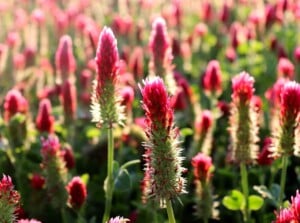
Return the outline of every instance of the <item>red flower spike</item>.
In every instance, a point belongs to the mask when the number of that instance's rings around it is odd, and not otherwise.
[[[4,106],[4,120],[8,122],[12,116],[13,116],[17,113],[26,113],[26,112],[28,109],[28,103],[27,101],[18,90],[12,89],[14,90],[10,90],[5,97]]]
[[[205,91],[208,95],[214,95],[218,96],[221,94],[222,90],[221,81],[222,83],[221,76],[222,75],[219,63],[217,60],[213,60],[208,63],[206,70],[204,74],[203,81],[203,87]]]
[[[294,53],[294,57],[296,62],[299,63],[300,63],[300,46],[299,46],[295,48]]]
[[[290,79],[294,79],[294,70],[295,70],[294,66],[289,59],[285,58],[280,58],[277,67],[277,72],[279,77],[282,77]]]
[[[271,165],[274,160],[274,157],[270,156],[272,155],[272,151],[270,150],[272,142],[272,139],[269,137],[268,137],[264,139],[263,147],[260,153],[259,153],[257,161],[259,165],[267,166]]]
[[[208,131],[210,127],[211,127],[213,122],[213,118],[212,114],[209,110],[205,110],[203,111],[202,111],[200,120],[197,123],[196,121],[195,128],[197,133],[199,134],[203,134],[205,135]]]
[[[36,190],[40,190],[44,187],[45,183],[45,178],[39,174],[33,174],[33,175],[30,179],[30,183],[32,188]]]
[[[37,129],[41,132],[45,132],[52,133],[54,132],[54,117],[50,114],[52,113],[52,109],[51,104],[49,99],[44,99],[40,101],[38,113],[36,120],[36,125]]]
[[[121,104],[127,107],[127,108],[131,108],[132,106],[132,105],[134,98],[134,91],[132,87],[127,86],[121,89],[121,94],[122,100]]]
[[[56,52],[55,57],[55,61],[56,69],[59,73],[60,74],[63,81],[67,79],[75,72],[76,66],[76,62],[73,54],[72,45],[72,40],[70,36],[66,35],[65,35],[60,38],[59,45]]]
[[[75,159],[74,155],[73,150],[70,145],[64,145],[61,152],[67,168],[70,169],[74,168],[75,166]]]
[[[202,153],[198,153],[197,155],[193,157],[191,162],[194,169],[194,175],[196,179],[201,181],[202,182],[206,182],[210,179],[211,175],[212,161],[211,157],[208,156]]]
[[[291,201],[291,207],[290,207],[292,212],[293,212],[294,217],[296,221],[300,222],[300,194],[298,189],[296,192],[296,193],[295,197],[292,197],[291,199],[292,203]]]
[[[80,208],[84,203],[86,199],[87,195],[87,192],[85,184],[82,182],[81,178],[77,176],[78,177],[73,177],[71,181],[69,182],[67,186],[67,190],[69,195],[69,201],[68,201],[71,206],[76,209],[80,209]]]
[[[295,120],[298,118],[300,110],[300,85],[294,81],[290,81],[285,84],[282,89],[281,94],[281,116],[283,120],[290,119],[290,118]]]
[[[77,97],[76,95],[77,93],[75,84],[69,79],[62,84],[61,100],[63,106],[65,121],[66,123],[70,123],[71,121],[75,119],[76,115],[77,101]]]
[[[279,210],[279,213],[276,213],[276,220],[272,222],[275,223],[290,223],[294,222],[295,219],[294,218],[293,214],[291,210],[287,208],[286,208]]]
[[[42,138],[42,144],[41,153],[44,159],[44,160],[48,160],[49,158],[54,157],[59,153],[61,145],[60,144],[58,137],[54,135],[49,135],[47,139]]]

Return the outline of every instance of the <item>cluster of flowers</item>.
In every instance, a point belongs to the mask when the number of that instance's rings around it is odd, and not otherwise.
[[[276,213],[276,221],[273,223],[296,223],[300,222],[300,195],[298,189],[295,196],[291,198],[291,203],[289,208],[284,208],[280,210],[280,211]]]

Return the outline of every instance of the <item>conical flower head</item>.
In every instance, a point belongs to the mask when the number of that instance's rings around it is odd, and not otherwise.
[[[26,99],[22,96],[21,92],[15,89],[13,89],[9,91],[5,97],[4,108],[4,120],[8,122],[12,116],[13,116],[17,113],[25,113],[28,109],[28,103]]]
[[[69,79],[63,83],[62,88],[61,101],[63,106],[65,122],[67,124],[74,120],[76,116],[77,101],[76,92],[76,87],[73,82]]]
[[[282,154],[293,154],[291,153],[299,154],[300,150],[300,141],[298,140],[300,132],[299,127],[298,121],[299,123],[300,101],[300,85],[294,81],[290,81],[285,83],[281,90],[280,105],[280,127],[279,131],[273,132],[274,144],[272,147],[272,151],[274,152],[274,156],[278,156]]]
[[[41,132],[53,133],[54,131],[54,122],[55,120],[51,113],[52,113],[52,108],[51,103],[49,99],[44,99],[40,101],[38,113],[36,120],[36,125],[37,129]]]
[[[117,46],[117,41],[114,36],[112,31],[110,28],[104,27],[100,35],[95,59],[96,63],[97,77],[94,83],[94,87],[93,92],[91,109],[93,119],[91,121],[96,122],[100,125],[104,125],[109,128],[114,123],[118,124],[122,124],[123,120],[125,119],[124,114],[124,108],[120,104],[121,99],[116,90],[116,84],[118,76],[118,68],[119,58]]]
[[[202,153],[198,153],[197,155],[192,158],[192,165],[194,168],[194,177],[198,180],[202,181],[203,182],[207,182],[210,178],[211,175],[212,161],[211,157],[206,155]]]
[[[203,87],[205,91],[208,95],[213,95],[218,96],[220,95],[222,91],[221,81],[221,71],[219,63],[217,60],[213,60],[208,63],[206,70],[204,74],[203,81]]]
[[[73,208],[78,209],[83,205],[85,201],[87,196],[87,192],[85,184],[83,182],[80,177],[73,177],[73,179],[69,182],[67,186],[67,190],[69,195],[69,203]]]
[[[290,79],[294,79],[294,72],[295,68],[291,61],[289,59],[285,58],[280,58],[277,67],[277,72],[279,77],[282,77]]]
[[[63,82],[71,76],[74,72],[76,68],[76,61],[73,54],[72,45],[72,40],[70,36],[66,35],[65,35],[60,38],[59,45],[56,52],[55,57],[55,63],[57,72],[61,75]]]
[[[295,219],[291,210],[292,209],[286,208],[279,210],[279,213],[276,213],[276,220],[272,222],[275,223],[292,223],[296,220]]]
[[[141,90],[143,98],[143,108],[146,114],[146,134],[148,138],[148,141],[144,143],[146,153],[144,154],[146,163],[145,166],[145,171],[146,171],[144,180],[149,180],[143,183],[148,187],[145,191],[148,196],[153,197],[159,202],[161,207],[165,206],[166,201],[176,197],[180,194],[185,192],[185,181],[182,177],[183,170],[182,163],[183,158],[179,156],[182,150],[179,146],[178,135],[178,130],[174,127],[173,120],[174,116],[167,90],[162,79],[156,76],[155,78],[146,80],[144,86]]]
[[[258,130],[259,112],[256,107],[254,103],[250,103],[252,99],[254,91],[254,78],[247,73],[243,72],[236,76],[232,80],[232,89],[233,91],[231,96],[232,98],[230,121],[230,125],[229,130],[231,138],[231,143],[230,148],[232,157],[231,157],[234,162],[238,163],[242,162],[246,163],[250,163],[256,160],[257,157],[258,147],[256,144],[258,140]]]
[[[291,204],[291,209],[295,218],[295,220],[296,218],[299,223],[300,221],[300,194],[298,190],[297,191],[295,197],[292,197],[291,200],[292,201]]]
[[[7,223],[11,223],[15,222],[15,217],[16,219],[15,213],[19,206],[20,199],[20,195],[15,189],[14,191],[14,186],[10,177],[5,175],[4,174],[2,178],[0,181],[0,221],[3,222]]]
[[[162,77],[165,82],[170,93],[174,94],[176,90],[176,83],[174,79],[172,70],[173,70],[172,62],[173,58],[171,45],[169,37],[167,31],[166,23],[164,19],[160,17],[157,17],[152,24],[152,29],[149,42],[149,46],[151,54],[150,65],[149,63],[149,68],[152,73],[152,75],[156,75]]]

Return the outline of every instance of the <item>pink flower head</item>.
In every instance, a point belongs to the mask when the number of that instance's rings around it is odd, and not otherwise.
[[[223,116],[227,117],[230,113],[230,106],[227,102],[223,101],[218,101],[217,107],[218,107],[221,112],[222,112]]]
[[[18,44],[20,40],[20,36],[18,32],[17,32],[11,31],[13,32],[9,32],[7,35],[6,41],[7,45],[11,48],[13,48]]]
[[[276,220],[272,223],[291,223],[295,220],[292,212],[291,209],[286,208],[279,210],[279,213],[276,213]]]
[[[14,89],[13,89],[9,91],[5,97],[4,106],[4,117],[5,121],[9,121],[11,117],[15,115],[17,113],[25,113],[28,109],[28,103],[27,101],[18,90]]]
[[[291,200],[292,201],[291,204],[291,209],[295,218],[295,221],[296,219],[299,223],[300,221],[300,194],[298,189],[296,192],[296,193],[295,197],[292,197]]]
[[[60,38],[58,47],[55,56],[55,61],[56,69],[62,76],[63,80],[67,79],[71,74],[73,74],[76,68],[76,62],[73,54],[72,45],[72,40],[70,36],[66,35],[65,35]]]
[[[232,81],[232,88],[233,92],[231,98],[232,96],[233,101],[238,101],[238,102],[246,104],[249,103],[253,95],[254,91],[254,78],[252,77],[247,73],[245,72],[243,72],[233,78]]]
[[[227,22],[230,17],[230,8],[228,4],[229,3],[224,2],[226,3],[223,3],[222,9],[220,15],[220,19],[223,23],[227,23]]]
[[[162,79],[157,77],[158,78],[149,79],[145,81],[145,86],[141,91],[143,98],[143,108],[146,113],[146,122],[154,128],[165,128],[170,130],[173,120],[173,112],[171,108],[170,101],[167,91],[166,87]]]
[[[25,65],[25,57],[22,53],[18,53],[14,55],[13,60],[13,64],[15,65],[13,65],[16,70],[20,70],[24,69]]]
[[[195,26],[194,31],[194,35],[201,37],[205,36],[207,34],[208,30],[207,25],[204,23],[199,23]]]
[[[41,132],[45,132],[52,133],[54,132],[54,117],[50,114],[52,113],[52,109],[51,105],[50,100],[45,98],[40,101],[38,113],[36,120],[36,125],[37,129]]]
[[[292,119],[296,121],[298,117],[300,109],[300,85],[294,81],[288,81],[283,87],[281,93],[281,115],[282,121],[284,120],[288,120]]]
[[[56,156],[59,153],[61,145],[60,144],[58,137],[54,135],[49,135],[48,138],[42,138],[42,144],[41,153],[44,159],[47,160],[52,157]]]
[[[138,80],[143,77],[144,71],[144,60],[143,49],[140,47],[136,47],[133,51],[130,57],[128,66],[129,66],[130,71],[134,74],[135,79]]]
[[[281,97],[281,92],[284,85],[288,80],[283,78],[279,78],[271,88],[269,88],[265,94],[265,97],[270,101],[273,106],[278,106],[280,105]]]
[[[127,107],[127,108],[131,108],[132,106],[132,105],[134,98],[134,92],[133,88],[129,86],[125,86],[125,87],[121,89],[121,94],[122,100],[121,104]]]
[[[97,87],[98,91],[98,94],[101,95],[102,89],[106,84],[108,82],[112,83],[112,84],[116,82],[118,67],[119,58],[117,46],[117,41],[111,29],[106,27],[104,27],[101,33],[99,38],[95,61],[96,61],[97,69],[97,79],[98,83]]]
[[[64,145],[61,152],[67,168],[70,169],[74,168],[75,166],[75,160],[73,151],[72,147],[68,145]]]
[[[76,91],[76,87],[74,83],[69,79],[62,84],[62,86],[61,99],[64,111],[65,118],[65,122],[67,122],[67,124],[70,120],[74,120],[76,115],[77,102]]]
[[[211,126],[212,126],[213,121],[213,117],[211,111],[207,110],[203,110],[201,114],[201,118],[196,122],[195,127],[197,133],[202,134],[206,134]]]
[[[295,48],[294,53],[294,57],[296,62],[299,63],[300,63],[300,46],[299,46]]]
[[[20,219],[20,221],[19,219],[17,223],[42,223],[42,222],[35,219]]]
[[[153,60],[153,65],[156,70],[155,71],[157,75],[162,76],[160,69],[164,66],[164,61],[166,60],[167,54],[167,50],[171,47],[170,42],[167,31],[166,23],[164,19],[160,17],[157,17],[152,24],[152,29],[150,37],[149,46],[152,54]]]
[[[14,191],[14,186],[13,184],[10,176],[7,176],[3,174],[3,176],[0,182],[0,203],[2,206],[5,205],[13,205],[18,206],[20,201],[20,195],[15,189]],[[0,215],[1,217],[1,212]]]
[[[235,61],[237,56],[236,53],[235,49],[232,47],[228,47],[226,50],[225,55],[226,59],[230,62],[231,62],[231,63]]]
[[[85,90],[89,90],[88,89],[91,83],[92,73],[89,69],[85,69],[81,72],[80,79],[80,85],[83,91]]]
[[[80,177],[76,176],[78,177],[73,177],[71,181],[69,182],[67,186],[67,190],[69,195],[69,203],[73,208],[78,209],[82,206],[85,201],[87,196],[87,192],[85,184],[83,182]]]
[[[294,78],[294,70],[295,70],[294,66],[289,59],[285,58],[280,58],[278,63],[277,68],[278,76],[281,77],[292,79]]]
[[[213,60],[208,63],[206,70],[204,74],[203,81],[203,87],[205,91],[209,94],[215,95],[219,96],[222,91],[221,81],[221,75],[222,75],[219,63],[217,60]]]
[[[198,153],[197,155],[192,158],[192,165],[194,168],[194,175],[196,179],[202,181],[200,182],[205,182],[209,180],[211,176],[212,161],[211,157],[208,156],[202,153]]]
[[[268,138],[265,138],[263,143],[263,147],[260,153],[259,153],[257,161],[259,165],[271,165],[274,160],[274,157],[270,156],[272,155],[272,151],[270,150],[272,142],[272,139],[270,137],[266,137]]]
[[[32,188],[36,190],[39,190],[43,188],[45,184],[45,178],[39,174],[36,173],[35,175],[34,173],[30,179],[30,183]]]
[[[251,103],[255,109],[255,110],[259,112],[263,110],[262,109],[263,104],[262,100],[259,96],[255,95],[253,95],[253,98],[252,96],[250,103],[251,101]]]
[[[43,24],[45,21],[45,16],[44,11],[38,8],[36,9],[34,9],[31,15],[32,18],[34,22],[35,22],[39,25],[43,25]]]
[[[125,219],[122,217],[116,216],[118,217],[112,218],[110,219],[108,223],[123,223],[130,222],[130,220],[129,219]]]

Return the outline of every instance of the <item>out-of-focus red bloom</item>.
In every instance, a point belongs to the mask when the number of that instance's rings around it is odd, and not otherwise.
[[[69,79],[62,84],[62,85],[61,99],[64,111],[65,121],[68,122],[74,119],[76,115],[76,111],[77,105],[76,87],[73,82]]]
[[[43,10],[38,8],[36,9],[34,9],[31,15],[33,21],[37,23],[40,27],[41,26],[44,24],[45,20],[45,15]]]
[[[92,73],[89,69],[85,69],[81,72],[80,77],[80,85],[83,91],[88,90],[89,86],[91,85]]]
[[[295,219],[294,218],[293,214],[291,210],[287,208],[286,208],[279,210],[279,213],[276,212],[276,220],[272,222],[275,223],[290,223],[294,222]]]
[[[213,15],[213,9],[212,5],[210,1],[204,1],[202,4],[201,11],[202,9],[201,13],[201,17],[204,21],[209,22],[211,19]]]
[[[262,100],[259,96],[255,95],[253,95],[252,99],[251,97],[251,102],[253,105],[256,111],[260,112],[262,110],[262,106],[263,104]]]
[[[197,36],[202,37],[206,35],[208,31],[207,25],[204,23],[199,23],[195,26],[194,31],[194,35]]]
[[[221,75],[222,75],[219,63],[217,60],[213,60],[208,63],[206,70],[204,74],[203,81],[203,87],[206,93],[209,95],[219,96],[221,94],[222,90]]]
[[[280,58],[277,67],[277,72],[279,77],[282,77],[290,79],[294,79],[294,70],[295,70],[294,66],[290,60],[286,58]]]
[[[230,107],[228,103],[224,101],[218,101],[218,104],[217,105],[221,112],[222,112],[223,116],[227,117],[230,113]]]
[[[15,115],[17,113],[26,113],[28,109],[28,103],[27,101],[18,90],[14,89],[13,89],[9,91],[5,97],[4,106],[4,117],[5,121],[9,121],[11,117]]]
[[[23,54],[19,53],[18,53],[14,55],[13,60],[14,68],[18,70],[20,70],[24,69],[25,65],[25,58]]]
[[[280,105],[281,95],[282,88],[284,85],[288,80],[283,78],[279,78],[272,87],[267,90],[265,94],[265,97],[270,101],[273,106],[278,106]]]
[[[146,117],[138,117],[134,119],[134,123],[139,126],[143,129],[146,129],[147,125],[146,122]]]
[[[56,52],[55,57],[55,61],[56,69],[60,74],[62,79],[64,80],[70,77],[71,74],[73,74],[76,68],[76,62],[73,54],[72,45],[72,40],[70,36],[66,35],[65,35],[60,38],[59,45]]]
[[[231,95],[233,101],[238,101],[242,103],[249,103],[253,95],[254,91],[254,78],[249,75],[248,73],[244,72],[243,72],[236,76],[232,79],[232,92],[233,90],[232,97]]]
[[[201,118],[197,121],[196,121],[195,125],[195,129],[198,134],[206,134],[211,126],[212,126],[213,121],[213,117],[211,112],[208,110],[203,110],[201,114]]]
[[[35,173],[35,175],[34,173],[30,179],[30,183],[32,188],[36,190],[39,190],[43,188],[45,184],[45,178],[39,174]]]
[[[32,47],[29,46],[24,49],[23,53],[25,60],[26,67],[31,66],[35,63],[34,62],[36,54],[36,49]]]
[[[87,192],[85,184],[83,182],[80,177],[76,176],[78,177],[73,177],[71,181],[68,183],[67,188],[66,186],[69,195],[69,199],[68,201],[71,206],[76,209],[80,209],[80,208],[84,203],[86,199],[87,195]]]
[[[272,151],[270,149],[272,143],[272,139],[270,137],[266,137],[268,138],[265,138],[263,143],[263,147],[258,156],[258,157],[257,161],[259,165],[263,165],[268,166],[266,165],[271,165],[274,160],[274,157],[270,156],[272,155]]]
[[[143,76],[144,72],[144,60],[143,49],[140,47],[136,47],[130,57],[128,65],[129,67],[130,72],[132,72],[133,73],[136,80],[140,80]]]
[[[7,203],[14,204],[18,204],[20,201],[20,196],[18,192],[14,190],[14,186],[13,184],[10,176],[3,175],[3,176],[0,182],[0,195],[1,193],[0,199],[8,199],[9,202]]]
[[[194,175],[196,179],[201,181],[202,182],[206,182],[210,179],[211,175],[212,161],[211,157],[208,156],[202,153],[198,153],[197,155],[193,157],[191,162],[193,167],[194,167]]]
[[[7,34],[6,43],[9,47],[9,48],[13,48],[17,45],[20,40],[20,37],[18,32],[10,32]]]
[[[127,108],[131,108],[132,106],[132,105],[134,98],[134,92],[133,88],[129,86],[124,86],[126,87],[123,87],[120,94],[121,94],[122,100],[121,104],[127,107]]]
[[[300,222],[300,194],[298,189],[296,192],[296,193],[295,197],[292,197],[291,199],[292,203],[291,201],[291,207],[290,207],[292,212],[293,212],[294,217],[296,221]]]
[[[296,62],[300,63],[300,46],[299,46],[295,48],[294,53],[294,57]]]
[[[283,45],[279,44],[278,43],[277,52],[277,56],[279,59],[282,58],[287,58],[287,53]]]
[[[36,120],[36,125],[37,129],[41,132],[45,132],[52,133],[54,132],[54,123],[55,119],[54,118],[51,114],[52,113],[52,109],[51,104],[49,99],[45,98],[40,101],[38,113]]]
[[[222,8],[220,15],[220,19],[223,23],[227,23],[230,17],[230,8],[228,4],[229,3],[224,2]]]
[[[282,89],[281,94],[281,117],[283,122],[292,119],[296,121],[298,117],[300,110],[300,85],[294,81],[290,81],[285,84]]]
[[[75,160],[73,150],[71,146],[69,145],[64,145],[61,152],[67,168],[70,169],[74,168],[75,166]]]
[[[226,50],[225,55],[226,59],[230,62],[231,62],[231,63],[235,61],[237,56],[236,57],[236,52],[234,48],[232,47],[228,47]]]
[[[129,16],[123,16],[115,15],[112,22],[112,26],[111,26],[115,34],[124,36],[128,35],[131,31],[133,26],[133,22],[131,17]]]
[[[42,144],[41,153],[43,157],[44,160],[46,161],[52,157],[58,156],[57,155],[60,151],[61,146],[59,140],[57,136],[53,135],[49,135],[47,139],[42,138]]]

